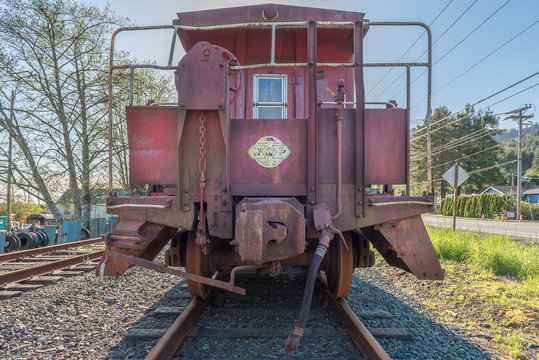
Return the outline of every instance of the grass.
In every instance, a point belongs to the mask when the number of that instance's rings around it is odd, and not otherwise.
[[[508,359],[539,360],[537,349],[539,348],[539,245],[514,241],[504,236],[488,235],[467,231],[455,231],[445,228],[427,226],[427,230],[445,271],[445,281],[417,281],[409,274],[409,281],[402,277],[399,286],[413,294],[437,315],[438,320],[458,333],[467,335],[468,340],[482,347],[496,359]],[[387,270],[396,274],[399,270],[391,268]],[[387,266],[386,264],[377,262],[376,266]]]
[[[505,236],[495,235],[486,235],[468,231],[452,231],[451,229],[426,226],[436,251],[440,259],[464,263],[493,274],[516,279],[524,287],[523,291],[531,295],[539,296],[539,245],[514,241]]]

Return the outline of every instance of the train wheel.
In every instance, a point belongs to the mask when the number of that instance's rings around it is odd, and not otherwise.
[[[187,238],[185,268],[187,272],[206,277],[212,277],[214,273],[211,262],[211,252],[209,251],[207,255],[204,255],[202,251],[202,247],[195,242],[196,238],[196,231],[190,231]],[[205,300],[209,295],[210,290],[208,286],[200,283],[188,280],[188,286],[191,295],[200,297]]]
[[[352,283],[354,269],[353,262],[352,238],[350,232],[343,233],[348,249],[344,246],[342,241],[336,234],[330,245],[327,254],[327,265],[326,274],[330,291],[336,298],[348,296],[350,292]]]

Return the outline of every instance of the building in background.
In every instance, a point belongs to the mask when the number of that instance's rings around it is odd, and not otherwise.
[[[539,203],[539,185],[533,185],[531,186],[522,186],[522,200],[530,203],[535,204]],[[488,194],[507,195],[516,195],[516,186],[490,186],[479,195],[486,193]]]
[[[108,195],[108,189],[91,189],[90,214],[90,218],[107,218],[106,204],[106,200]],[[74,208],[72,195],[70,190],[67,190],[59,199],[57,203],[59,209],[64,219],[67,220],[74,218]],[[127,194],[124,190],[120,189],[115,189],[114,192],[118,193],[118,196],[126,196]]]

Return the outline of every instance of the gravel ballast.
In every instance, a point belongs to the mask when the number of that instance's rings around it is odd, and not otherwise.
[[[175,276],[157,273],[144,269],[132,268],[122,277],[99,280],[92,272],[26,293],[18,297],[0,302],[2,316],[0,324],[0,359],[143,359],[155,344],[156,340],[134,342],[123,338],[130,328],[163,328],[172,324],[176,316],[152,316],[152,310],[159,306],[186,306],[191,299],[182,295],[189,291]],[[352,293],[368,296],[372,301],[347,301],[356,312],[368,309],[388,310],[396,318],[388,320],[363,320],[368,327],[403,327],[414,335],[413,341],[378,339],[393,359],[482,359],[491,357],[476,346],[463,339],[453,331],[435,322],[428,310],[419,304],[413,294],[406,293],[393,283],[400,278],[391,277],[384,267],[357,270]],[[284,358],[284,339],[235,339],[226,341],[214,338],[188,338],[178,353],[183,358]],[[288,358],[357,358],[357,353],[347,337],[326,339],[303,339],[297,354]],[[277,318],[273,321],[264,316],[251,319],[234,319],[234,312],[218,315],[218,308],[203,314],[198,325],[204,327],[241,327],[246,323],[256,327],[293,327],[296,318]],[[307,327],[334,327],[338,322],[325,315],[310,319]],[[227,296],[227,306],[244,306],[240,296]],[[328,307],[323,299],[314,299],[312,309],[323,310]],[[275,283],[275,291],[287,291],[287,284],[278,279]],[[262,306],[294,308],[294,304],[274,304],[270,301]]]

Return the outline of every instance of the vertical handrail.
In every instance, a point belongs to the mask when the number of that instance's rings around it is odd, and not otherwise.
[[[432,110],[431,108],[432,86],[432,33],[430,28],[427,24],[420,22],[368,22],[369,26],[416,26],[423,27],[427,33],[428,46],[427,73],[428,77],[427,92],[427,104],[426,121],[427,129],[426,133],[427,151],[427,166],[428,192],[433,194],[432,181],[431,150],[431,114]],[[408,110],[409,112],[409,105]]]
[[[308,169],[308,200],[310,205],[316,204],[318,195],[317,166],[318,155],[317,152],[317,131],[316,127],[317,99],[317,83],[316,79],[317,67],[317,22],[314,20],[308,20],[308,27],[307,36],[308,58],[309,99],[308,124],[308,161],[307,165]]]

